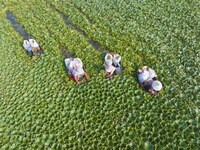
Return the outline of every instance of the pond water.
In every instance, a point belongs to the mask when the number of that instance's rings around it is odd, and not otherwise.
[[[7,19],[10,21],[15,31],[19,33],[19,35],[23,37],[24,39],[28,39],[29,37],[29,35],[23,28],[15,19],[14,15],[9,11],[7,11],[6,14]]]
[[[62,18],[63,18],[66,25],[72,28],[78,32],[86,38],[89,40],[87,40],[89,44],[90,44],[97,50],[102,50],[104,49],[100,49],[100,45],[95,41],[91,39],[88,38],[87,34],[84,33],[80,28],[76,27],[70,22],[69,22],[67,17],[62,14],[60,14]]]

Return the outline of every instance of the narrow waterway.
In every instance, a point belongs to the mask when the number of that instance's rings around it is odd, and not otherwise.
[[[61,13],[60,14],[64,21],[66,25],[70,27],[75,30],[86,38],[89,44],[93,46],[96,50],[104,52],[102,51],[104,51],[103,47],[102,49],[99,44],[95,41],[89,38],[88,35],[83,32],[80,28],[76,27],[70,22],[69,21],[67,17]]]
[[[19,33],[19,35],[23,37],[24,39],[28,39],[30,36],[29,35],[23,28],[20,24],[21,23],[18,23],[15,19],[14,15],[9,11],[7,11],[6,14],[7,19],[10,21],[15,31]]]

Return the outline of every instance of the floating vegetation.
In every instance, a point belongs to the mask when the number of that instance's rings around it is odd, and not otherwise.
[[[0,55],[0,140],[0,149],[7,149],[193,149],[199,149],[199,136],[198,132],[199,124],[199,70],[200,66],[199,47],[199,2],[183,0],[181,2],[164,0],[154,1],[130,0],[132,1],[112,0],[91,1],[69,0],[49,1],[41,0],[39,4],[34,0],[30,0],[28,4],[23,0],[16,1],[3,1],[6,8],[0,9],[1,34]],[[136,71],[140,66],[145,64],[155,69],[163,85],[163,89],[160,94],[153,96],[142,90],[137,82]],[[77,85],[69,78],[64,67],[63,58],[74,56],[80,57],[90,78],[88,83]],[[108,79],[104,79],[105,73],[103,65],[104,52],[110,49],[122,55],[123,71],[118,75]],[[22,54],[21,37],[28,38],[27,33],[34,36],[46,52],[36,61],[31,60]],[[68,16],[65,20],[60,15],[62,11],[63,16]],[[56,10],[52,10],[51,6],[55,6]],[[106,47],[102,52],[101,47]],[[93,22],[89,22],[88,16]],[[26,28],[25,32],[21,31]],[[17,29],[20,34],[16,33]]]

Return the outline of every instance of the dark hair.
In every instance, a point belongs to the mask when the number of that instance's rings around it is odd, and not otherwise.
[[[154,81],[158,79],[155,77],[152,78]]]

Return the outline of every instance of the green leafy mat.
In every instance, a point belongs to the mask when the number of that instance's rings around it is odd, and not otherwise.
[[[158,0],[154,1],[118,0],[87,1],[81,0],[40,1],[30,0],[28,5],[26,0],[12,1],[0,2],[0,121],[0,149],[103,149],[199,149],[199,112],[200,98],[199,73],[200,69],[199,44],[199,22],[200,18],[199,11],[199,1],[181,1],[172,0],[168,1]],[[135,70],[142,65],[148,65],[155,69],[164,87],[160,95],[153,96],[141,89],[137,82]],[[44,53],[39,57],[29,58],[22,47],[23,38],[14,30],[11,24],[6,18],[6,11],[10,11],[21,26],[40,43]],[[73,82],[67,75],[64,65],[64,50],[66,54],[81,58],[90,77],[89,81],[79,85]],[[104,78],[105,73],[102,66],[104,54],[108,49],[122,54],[123,70],[121,74],[108,79]],[[79,28],[87,34],[87,38],[75,30],[66,25],[61,14],[66,16],[75,27]],[[88,38],[98,42],[105,52],[98,51],[88,43]]]

